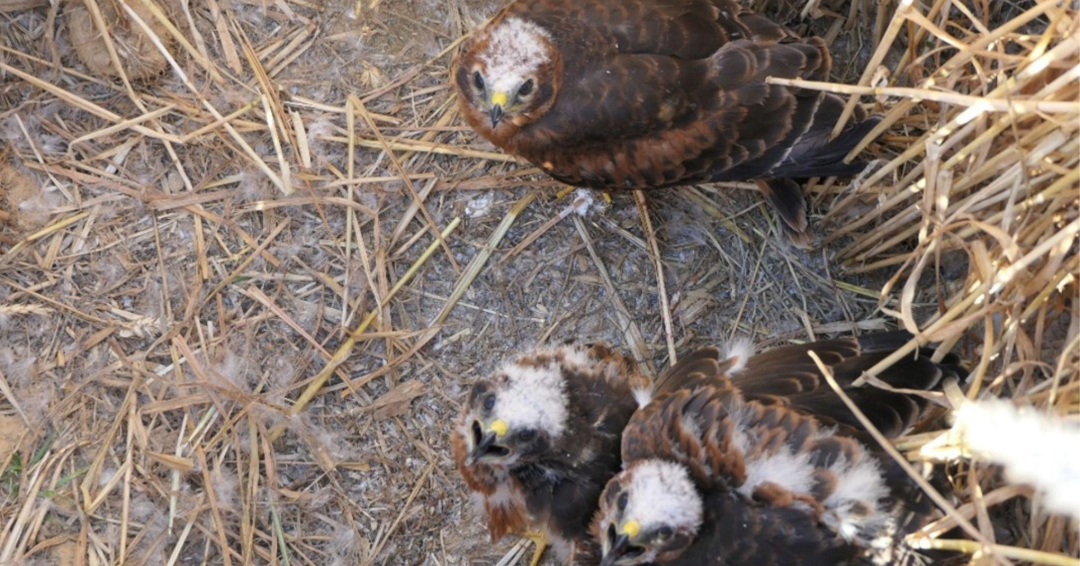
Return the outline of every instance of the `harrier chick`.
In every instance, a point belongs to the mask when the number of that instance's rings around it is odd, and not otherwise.
[[[535,538],[538,546],[533,562],[535,566],[547,541],[566,563],[595,563],[598,554],[587,533],[603,485],[622,468],[619,449],[622,431],[637,405],[634,397],[646,395],[652,381],[638,373],[634,362],[600,343],[540,349],[523,354],[473,386],[451,441],[456,463],[469,489],[479,498],[493,540],[511,532]]]
[[[907,342],[904,333],[832,340],[774,349],[756,356],[732,355],[723,360],[716,349],[702,349],[670,369],[652,400],[634,415],[623,434],[622,455],[625,469],[606,486],[593,528],[602,548],[602,566],[680,565],[711,566],[836,566],[909,564],[920,557],[901,544],[902,537],[931,519],[932,508],[913,481],[867,434],[828,385],[807,352],[813,349],[854,402],[887,437],[895,437],[911,427],[928,402],[919,396],[851,384],[866,370]],[[877,377],[898,390],[929,390],[958,370],[952,358],[935,364],[925,351],[902,360]]]

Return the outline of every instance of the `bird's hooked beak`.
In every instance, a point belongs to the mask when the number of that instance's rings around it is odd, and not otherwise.
[[[509,449],[499,444],[498,440],[506,435],[508,428],[508,424],[500,418],[484,425],[478,421],[474,421],[472,427],[472,447],[466,459],[466,465],[472,465],[479,461],[486,459],[499,459],[509,454]]]
[[[641,547],[633,545],[634,540],[640,531],[640,524],[634,520],[623,521],[615,531],[615,536],[604,540],[603,549],[603,554],[600,566],[614,566],[622,557],[631,552],[641,553]]]
[[[496,91],[491,96],[489,102],[489,113],[492,125],[492,128],[495,128],[504,116],[504,109],[508,104],[508,96],[506,92],[500,91]]]

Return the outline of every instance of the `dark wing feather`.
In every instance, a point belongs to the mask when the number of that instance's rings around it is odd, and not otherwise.
[[[705,501],[706,514],[700,532],[705,533],[688,551],[670,566],[702,565],[749,566],[786,564],[804,566],[837,566],[870,564],[859,559],[860,549],[845,542],[820,524],[810,514],[788,507],[761,506],[726,493],[712,493]]]
[[[852,170],[852,166],[839,162],[857,140],[854,134],[827,144],[835,119],[827,122],[817,116],[819,108],[832,108],[841,101],[830,95],[765,83],[765,77],[816,78],[827,76],[830,63],[827,50],[820,40],[776,42],[758,42],[742,39],[728,42],[708,59],[686,59],[655,53],[614,54],[590,50],[590,43],[567,45],[564,49],[565,60],[585,63],[567,66],[558,102],[553,110],[514,136],[513,149],[566,183],[604,188],[652,188],[707,181],[741,180],[763,177],[794,177]],[[804,223],[790,213],[785,217],[796,230]]]
[[[806,233],[807,224],[806,205],[801,186],[790,179],[780,178],[755,180],[759,191],[765,196],[780,219],[785,232],[794,244],[804,248],[809,247],[809,239]]]
[[[718,163],[706,154],[728,154],[740,138],[720,132],[733,113],[742,114],[735,96],[727,96],[724,76],[731,64],[716,60],[716,54],[732,43],[767,46],[796,41],[798,37],[782,26],[744,10],[733,0],[639,0],[619,3],[591,2],[516,2],[517,14],[551,30],[565,62],[558,102],[552,111],[516,134],[511,148],[537,164],[551,163],[548,172],[567,182],[603,187],[653,187],[707,180]],[[799,49],[818,54],[818,49],[804,46],[763,53],[767,69],[803,65]],[[758,135],[748,131],[746,140]],[[772,110],[767,103],[760,111]]]
[[[868,369],[903,345],[911,337],[907,332],[877,333],[860,338],[850,337],[775,348],[752,357],[743,370],[731,378],[746,398],[789,406],[826,420],[858,427],[856,418],[827,383],[808,353],[812,349],[830,369],[839,384],[854,402],[887,437],[897,436],[915,423],[927,403],[922,398],[884,390],[873,386],[854,387],[852,383]],[[933,350],[923,349],[915,356],[903,359],[880,375],[879,379],[897,389],[931,390],[939,386],[944,376],[960,373],[954,357],[947,358],[940,364],[931,362],[929,356]]]
[[[716,67],[716,88],[733,96],[727,115],[738,119],[727,123],[728,137],[747,150],[746,158],[734,161],[728,168],[713,170],[709,180],[718,181],[739,180],[763,177],[806,177],[805,167],[812,162],[815,167],[838,166],[834,157],[820,159],[816,157],[827,141],[836,122],[827,120],[821,112],[823,108],[832,108],[834,102],[844,103],[835,95],[765,83],[768,77],[795,79],[823,80],[828,77],[831,61],[825,43],[816,37],[798,43],[762,44],[745,41],[728,44],[712,57]]]
[[[703,385],[720,385],[728,379],[728,373],[737,360],[721,359],[720,351],[714,347],[705,347],[692,352],[679,359],[677,363],[666,370],[656,379],[653,391],[653,398],[669,392],[685,389],[694,389]]]

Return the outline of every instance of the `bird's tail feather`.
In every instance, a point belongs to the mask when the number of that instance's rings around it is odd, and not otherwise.
[[[757,179],[756,183],[758,188],[765,196],[780,220],[785,233],[793,244],[804,249],[809,246],[809,239],[806,231],[808,225],[806,213],[806,205],[801,186],[797,183],[789,179]]]
[[[784,160],[772,168],[771,175],[793,178],[799,178],[854,175],[862,171],[866,166],[865,162],[847,163],[843,161],[847,154],[861,142],[881,121],[881,116],[867,116],[859,107],[845,127],[835,138],[831,139],[832,131],[843,112],[845,101],[830,93],[819,93],[818,97],[800,98],[800,104],[813,105],[814,111],[807,129],[794,140]]]

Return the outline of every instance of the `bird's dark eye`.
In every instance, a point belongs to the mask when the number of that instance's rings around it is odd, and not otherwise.
[[[523,97],[527,96],[533,92],[534,86],[534,82],[531,78],[522,84],[519,88],[518,93],[519,96]]]
[[[517,437],[519,441],[524,442],[528,442],[534,439],[536,435],[536,431],[532,429],[525,429],[518,432]]]
[[[473,75],[473,82],[475,87],[479,90],[483,91],[485,87],[485,82],[483,77],[479,71],[475,71]]]
[[[625,511],[628,504],[628,494],[624,492],[624,493],[620,494],[617,500],[617,506],[619,511]]]
[[[483,403],[483,409],[490,412],[494,408],[495,402],[495,395],[489,395],[484,398]]]
[[[665,540],[669,539],[673,535],[673,531],[671,527],[667,526],[661,526],[657,531],[657,537],[661,540]]]

